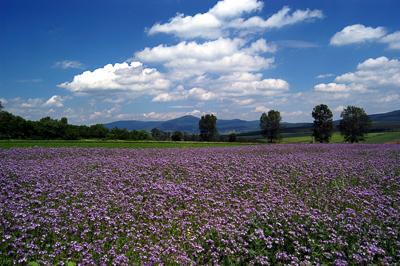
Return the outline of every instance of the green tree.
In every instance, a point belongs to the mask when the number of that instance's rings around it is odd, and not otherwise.
[[[106,137],[111,139],[128,140],[130,136],[130,135],[129,131],[126,129],[122,129],[115,127],[111,129]]]
[[[211,114],[207,114],[203,116],[202,116],[200,120],[199,121],[199,126],[200,136],[201,140],[206,141],[208,141],[215,140],[218,134],[217,128],[216,126],[217,118],[215,115]]]
[[[97,124],[90,126],[88,132],[89,130],[89,137],[92,138],[99,138],[101,139],[106,137],[109,131],[108,129],[101,124]]]
[[[279,111],[271,110],[267,113],[269,114],[264,113],[261,115],[260,120],[260,128],[263,136],[267,138],[269,143],[273,143],[273,142],[278,140],[280,136],[280,128],[281,116]]]
[[[165,132],[157,128],[153,128],[151,131],[151,134],[154,140],[158,140],[163,141],[168,140],[170,136],[168,132]]]
[[[236,142],[237,137],[235,133],[230,133],[228,139],[229,142]]]
[[[368,116],[363,108],[352,106],[348,106],[342,111],[341,116],[342,120],[340,121],[339,128],[342,135],[343,135],[346,142],[352,142],[350,143],[358,142],[364,140],[364,135],[368,132],[371,122]]]
[[[174,131],[171,137],[171,139],[174,141],[182,141],[183,137],[183,133],[179,131]]]
[[[3,106],[1,100],[0,102],[0,111],[2,111],[4,107]]]
[[[332,117],[333,117],[332,113],[328,106],[324,104],[320,104],[320,105],[315,106],[312,112],[312,117],[314,118],[313,127],[313,134],[312,134],[316,141],[322,143],[329,143],[330,139],[332,135],[333,123]]]

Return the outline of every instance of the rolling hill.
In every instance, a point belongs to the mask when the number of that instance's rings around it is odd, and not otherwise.
[[[165,121],[140,121],[136,120],[122,121],[117,121],[105,124],[103,125],[110,129],[116,127],[131,130],[145,130],[149,131],[154,128],[158,128],[164,131],[181,131],[191,133],[198,133],[198,127],[199,117],[189,115]],[[254,134],[258,133],[259,129],[259,121],[257,120],[249,121],[237,119],[228,120],[218,119],[217,124],[218,131],[223,134],[231,132],[241,133],[250,132]],[[396,129],[400,129],[400,110],[379,114],[368,115],[372,121],[372,131],[382,131]],[[284,133],[289,133],[310,132],[313,123],[290,123],[284,122],[282,124]],[[337,120],[333,123],[338,126],[339,120]]]

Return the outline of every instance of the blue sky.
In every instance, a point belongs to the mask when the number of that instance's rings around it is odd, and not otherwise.
[[[327,103],[337,118],[345,105],[360,105],[370,114],[400,109],[400,2],[395,0],[299,1],[228,0],[214,1],[205,0],[89,1],[40,1],[1,0],[0,5],[0,100],[7,110],[29,119],[38,119],[45,116],[68,117],[70,122],[78,124],[89,124],[131,119],[144,120],[164,120],[188,114],[199,116],[205,113],[214,113],[220,118],[258,119],[262,112],[272,109],[281,111],[284,121],[310,121],[313,105]]]

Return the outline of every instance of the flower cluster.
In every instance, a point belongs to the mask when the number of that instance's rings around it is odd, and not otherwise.
[[[0,150],[0,264],[72,265],[76,263],[83,265],[200,264],[247,264],[251,265],[290,264],[298,265],[319,264],[345,265],[364,264],[394,264],[400,262],[400,145],[261,145],[230,148],[145,149],[119,149],[41,148]]]

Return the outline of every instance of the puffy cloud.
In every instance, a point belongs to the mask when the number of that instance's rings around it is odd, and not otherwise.
[[[219,88],[221,94],[225,96],[230,96],[237,97],[253,95],[266,96],[278,95],[289,90],[289,83],[284,80],[280,79],[263,79],[261,74],[256,74],[245,72],[238,72],[228,75],[222,76],[218,78],[218,80],[212,82],[216,88]]]
[[[374,28],[365,26],[361,24],[355,24],[353,25],[347,26],[333,36],[330,41],[331,45],[339,46],[357,43],[361,43],[369,41],[374,41],[379,39],[383,37],[386,33],[385,29],[382,27],[378,27]]]
[[[81,74],[75,76],[71,82],[66,82],[58,85],[59,87],[67,89],[74,92],[86,92],[100,90],[106,90],[138,92],[150,92],[167,89],[170,85],[170,81],[165,78],[164,75],[153,68],[145,68],[141,62],[135,62],[127,63],[125,62],[120,64],[109,64],[101,68],[99,68],[93,71],[86,71]]]
[[[400,30],[386,35],[386,31],[384,27],[377,27],[375,28],[371,27],[367,27],[361,24],[356,24],[354,25],[347,26],[341,30],[343,31],[338,32],[332,37],[330,41],[331,45],[340,46],[359,43],[372,42],[379,42],[388,44],[388,49],[400,49]]]
[[[358,64],[355,71],[346,73],[338,76],[330,83],[322,83],[314,86],[314,91],[305,94],[307,98],[303,99],[304,102],[309,101],[309,104],[317,104],[319,101],[339,107],[333,110],[340,112],[342,106],[349,105],[355,105],[367,107],[375,113],[391,110],[398,108],[397,102],[399,98],[398,89],[400,86],[400,61],[396,59],[389,59],[385,57],[380,57],[376,58],[370,58]],[[290,99],[295,102],[298,99]]]
[[[161,93],[156,96],[151,100],[154,102],[166,102],[175,101],[179,100],[186,99],[186,95],[176,94],[170,93],[164,92],[166,93]]]
[[[215,99],[216,95],[216,94],[210,91],[206,90],[202,88],[196,88],[196,87],[189,90],[179,89],[175,91],[163,93],[158,94],[157,96],[152,99],[152,101],[157,102],[166,102],[182,100],[187,99],[193,99],[203,101],[207,101]]]
[[[44,103],[44,100],[40,98],[29,98],[26,100],[22,100],[18,98],[17,97],[17,101],[14,101],[20,108],[25,109],[30,109],[37,108],[41,107]]]
[[[63,69],[81,69],[85,66],[80,62],[79,61],[67,60],[62,60],[64,61],[59,61],[54,64],[54,68],[55,67]]]
[[[391,60],[384,56],[373,59],[375,58],[370,58],[359,64],[358,64],[356,72],[350,72],[336,77],[335,81],[343,83],[351,83],[351,84],[373,89],[379,89],[383,87],[400,87],[400,61],[396,59]]]
[[[228,34],[230,30],[244,30],[267,29],[278,28],[310,20],[323,18],[323,13],[319,10],[297,10],[291,13],[289,7],[285,7],[267,19],[264,19],[258,16],[254,16],[246,19],[242,17],[245,14],[252,13],[261,10],[263,6],[263,2],[256,0],[221,0],[206,13],[199,13],[192,16],[182,14],[178,14],[168,22],[163,24],[158,23],[152,26],[148,32],[150,35],[158,33],[162,33],[171,34],[184,39],[198,38],[215,39]]]
[[[151,27],[148,33],[151,35],[158,33],[163,33],[172,34],[177,36],[181,38],[194,38],[198,37],[207,38],[216,38],[222,35],[222,33],[220,29],[223,23],[217,18],[211,14],[206,13],[204,14],[197,14],[193,16],[184,16],[183,14],[179,14],[175,17],[171,19],[168,23],[162,24],[156,24]]]
[[[264,52],[275,52],[274,46],[267,44],[266,40],[260,39],[248,45],[243,39],[231,39],[221,38],[216,40],[200,43],[194,42],[180,42],[179,44],[171,46],[160,45],[153,48],[147,48],[135,54],[136,58],[142,61],[152,63],[160,63],[175,74],[171,76],[177,77],[191,75],[199,75],[209,72],[226,72],[249,71],[258,71],[272,66],[274,59],[261,56]]]
[[[264,53],[268,52],[269,53],[275,53],[277,50],[277,45],[272,43],[267,43],[264,39],[260,39],[256,41],[252,43],[251,43],[250,47],[245,49],[246,52],[250,54]]]
[[[345,106],[341,105],[340,105],[335,108],[334,109],[335,112],[341,113],[345,108]]]
[[[271,54],[276,52],[279,44],[269,42],[256,36],[263,30],[275,29],[294,24],[323,18],[321,10],[292,10],[288,7],[284,7],[275,14],[265,19],[252,14],[262,9],[263,3],[259,0],[220,0],[206,12],[188,16],[179,14],[165,23],[156,24],[148,30],[149,34],[163,33],[172,34],[188,41],[183,40],[175,44],[163,44],[153,47],[148,47],[135,53],[134,57],[121,64],[111,64],[74,76],[72,80],[59,84],[59,87],[69,90],[77,94],[88,94],[103,98],[102,104],[121,105],[123,101],[148,100],[159,103],[183,101],[184,106],[192,106],[194,114],[201,114],[198,109],[213,106],[214,111],[230,110],[228,106],[234,104],[239,108],[254,114],[251,110],[267,105],[275,107],[284,104],[290,96],[288,82],[278,77],[263,76],[262,71],[274,67],[274,59]],[[91,110],[79,115],[80,119],[98,120],[102,118],[127,118],[164,120],[188,114],[184,112],[151,112],[143,114],[125,114],[114,111],[110,114],[109,109],[99,110],[94,106],[90,106]],[[291,41],[294,47],[314,47],[314,44]],[[238,115],[244,118],[245,113]],[[141,62],[151,67],[145,67]],[[218,107],[214,104],[218,100]],[[205,39],[200,41],[198,37]],[[286,110],[293,112],[297,110]]]
[[[396,32],[387,35],[380,40],[381,42],[386,43],[389,45],[389,49],[400,49],[400,31],[396,31]]]
[[[232,99],[234,103],[240,106],[247,106],[252,104],[256,101],[255,100],[251,98],[246,98],[248,99]]]
[[[344,92],[349,91],[349,89],[346,85],[342,84],[332,83],[324,84],[326,83],[322,83],[314,86],[314,90],[318,92]]]
[[[230,17],[236,17],[241,15],[244,13],[248,13],[256,11],[261,10],[263,6],[263,2],[256,0],[224,0],[217,2],[217,4],[209,10],[209,13],[221,18]]]
[[[213,60],[222,58],[226,56],[229,56],[236,52],[244,45],[244,41],[241,39],[228,39],[220,38],[216,40],[205,42],[200,44],[194,41],[190,42],[183,41],[176,45],[170,46],[160,45],[153,48],[147,48],[135,54],[137,58],[145,62],[169,62],[173,60],[177,60],[189,58],[195,60]]]
[[[264,106],[256,106],[254,110],[253,111],[253,112],[260,113],[268,113],[271,109]]]
[[[323,14],[321,10],[312,10],[308,9],[304,10],[297,10],[291,13],[290,14],[291,9],[286,6],[280,10],[269,18],[264,20],[264,19],[258,16],[251,17],[247,19],[239,18],[235,20],[230,23],[230,27],[234,28],[243,29],[272,29],[276,28],[278,29],[290,25],[298,23],[315,19],[323,19]]]
[[[199,100],[204,101],[206,101],[214,99],[216,96],[216,94],[210,91],[208,91],[202,88],[191,88],[193,89],[189,90],[189,97]]]
[[[379,90],[384,91],[390,89],[394,89],[400,87],[400,61],[396,59],[391,60],[385,57],[379,57],[377,58],[370,58],[359,64],[356,71],[343,74],[335,78],[335,82],[318,84],[314,86],[314,90],[318,92],[340,93],[347,92],[360,92],[364,93],[373,90]],[[349,97],[349,94],[338,94],[337,97]]]
[[[63,103],[64,99],[60,96],[59,95],[55,95],[53,96],[47,100],[44,104],[46,106],[63,107]]]

